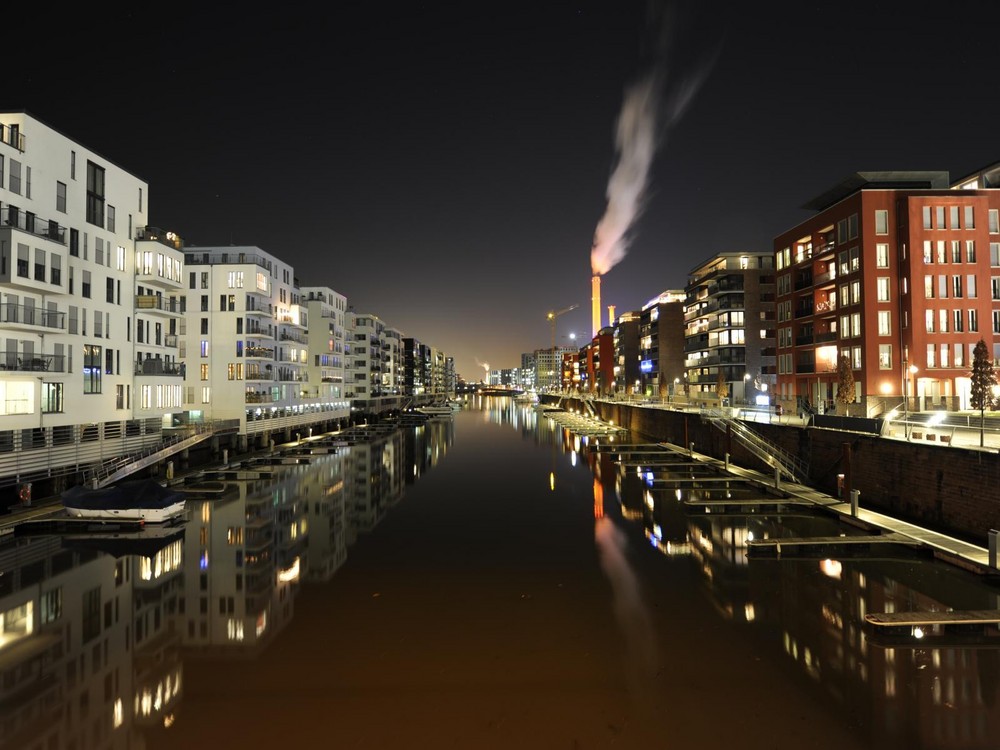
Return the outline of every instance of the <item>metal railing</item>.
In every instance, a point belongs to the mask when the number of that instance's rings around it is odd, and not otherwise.
[[[237,431],[239,427],[239,420],[221,420],[188,425],[185,431],[165,439],[158,444],[137,452],[113,458],[105,461],[85,473],[87,486],[98,488],[107,486],[137,471],[215,435]]]
[[[766,464],[775,468],[785,477],[797,483],[806,484],[808,480],[808,465],[798,457],[767,441],[763,437],[747,427],[744,423],[717,409],[710,409],[702,413],[702,418],[733,437],[737,442]]]

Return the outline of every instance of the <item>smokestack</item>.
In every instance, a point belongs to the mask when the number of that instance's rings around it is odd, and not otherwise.
[[[600,292],[600,274],[595,274],[592,279],[592,323],[593,329],[592,338],[596,337],[601,327],[601,318],[600,311],[601,307]]]
[[[613,327],[615,323],[615,305],[608,305],[609,321],[609,326]]]

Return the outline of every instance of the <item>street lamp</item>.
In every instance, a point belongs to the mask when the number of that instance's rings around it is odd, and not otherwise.
[[[746,372],[743,377],[744,385],[744,401],[748,406],[750,402],[748,395],[748,391],[750,378],[750,373]]]

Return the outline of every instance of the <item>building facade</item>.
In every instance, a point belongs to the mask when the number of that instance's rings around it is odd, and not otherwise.
[[[776,238],[778,387],[781,398],[824,410],[834,407],[839,388],[838,362],[848,359],[854,383],[852,414],[879,416],[895,409],[970,408],[972,350],[981,338],[997,358],[996,334],[1000,327],[1000,191],[986,186],[995,170],[986,170],[952,184],[947,172],[872,172],[855,174],[806,205],[817,214]]]
[[[772,391],[774,360],[773,352],[775,295],[774,256],[744,252],[725,252],[714,256],[691,271],[685,291],[685,372],[681,375],[687,384],[684,388],[692,399],[715,403],[720,384],[724,384],[731,404],[753,402],[763,389],[755,390],[755,383]]]

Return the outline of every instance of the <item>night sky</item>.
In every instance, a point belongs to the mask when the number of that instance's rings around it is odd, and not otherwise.
[[[41,3],[25,6],[0,93],[0,109],[22,109],[150,183],[150,224],[180,234],[188,245],[255,245],[293,264],[301,285],[326,285],[346,295],[352,306],[454,356],[459,375],[478,380],[485,368],[519,367],[521,353],[552,345],[546,311],[580,305],[558,319],[557,344],[590,337],[591,245],[609,203],[609,178],[630,167],[630,212],[611,200],[623,229],[616,260],[602,277],[602,312],[634,310],[666,289],[680,289],[695,266],[721,251],[771,252],[773,238],[810,216],[800,206],[855,171],[902,169],[948,170],[955,179],[1000,159],[1000,80],[995,53],[1000,4],[987,0],[950,3],[931,12],[910,2],[656,3],[621,1],[602,3],[331,3],[326,6],[240,6],[241,16],[224,17],[221,10],[140,9],[127,16],[81,7],[52,14]],[[645,113],[652,115],[654,148],[637,167],[615,146],[616,127],[629,91],[653,74]]]

